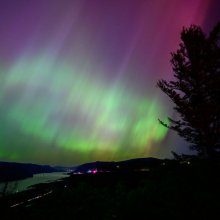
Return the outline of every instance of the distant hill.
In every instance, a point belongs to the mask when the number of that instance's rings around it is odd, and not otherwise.
[[[55,169],[63,172],[67,172],[67,170],[72,170],[72,171],[76,170],[79,166],[69,167],[55,166],[56,167],[52,167]]]
[[[98,161],[96,162],[86,163],[82,165],[81,165],[74,171],[71,173],[84,173],[89,171],[87,170],[93,170],[97,168],[102,169],[107,169],[105,168],[113,169],[117,166],[121,166],[125,167],[131,165],[131,167],[134,163],[135,165],[139,164],[143,164],[144,162],[161,161],[163,160],[151,157],[147,157],[149,158],[137,158],[123,161],[115,162],[114,161],[110,162],[102,162]]]
[[[79,172],[83,173],[88,171],[89,170],[97,168],[98,166],[109,165],[116,164],[116,162],[101,162],[97,161],[97,162],[86,163],[82,165],[81,165],[74,171],[73,172],[73,173],[77,173]]]
[[[8,166],[4,164],[1,164],[0,162],[0,182],[8,181],[19,180],[24,179],[29,177],[33,177],[33,174],[30,173],[26,170],[18,167],[14,167]]]
[[[0,182],[6,181],[19,180],[24,179],[29,177],[33,177],[33,174],[45,173],[58,172],[60,172],[59,171],[53,168],[48,165],[40,165],[28,163],[24,163],[6,162],[0,162]]]
[[[118,163],[125,163],[135,161],[159,161],[163,160],[161,159],[150,157],[146,158],[137,158],[123,161],[117,162]]]

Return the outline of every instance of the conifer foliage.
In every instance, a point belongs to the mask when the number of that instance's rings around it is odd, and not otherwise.
[[[157,82],[157,86],[170,98],[175,105],[174,109],[179,115],[181,119],[179,120],[174,120],[168,117],[170,123],[170,127],[159,119],[159,123],[168,128],[177,132],[179,136],[184,138],[187,142],[191,143],[189,149],[198,151],[198,158],[208,159],[211,161],[215,161],[219,158],[220,142],[220,21],[210,33],[209,37],[206,36],[200,26],[192,25],[188,29],[184,27],[181,32],[181,38],[183,42],[179,44],[180,48],[176,53],[171,53],[172,58],[171,62],[174,73],[174,77],[178,80],[168,82],[162,79]]]

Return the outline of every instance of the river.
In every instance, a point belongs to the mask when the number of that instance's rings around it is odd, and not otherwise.
[[[54,172],[52,173],[34,174],[33,177],[28,178],[23,180],[18,180],[17,182],[18,184],[16,189],[15,192],[20,192],[24,190],[27,190],[29,186],[40,183],[45,183],[58,180],[59,179],[66,177],[70,176],[69,175],[65,175],[61,172]],[[8,190],[11,190],[16,182],[17,181],[10,181],[8,185]],[[5,183],[1,182],[3,183],[0,183],[0,193],[4,187]]]

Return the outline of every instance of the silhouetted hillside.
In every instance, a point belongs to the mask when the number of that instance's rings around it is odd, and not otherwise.
[[[96,162],[86,163],[78,167],[73,173],[79,173],[77,172],[83,173],[87,172],[90,170],[94,170],[113,171],[121,169],[130,171],[133,169],[150,168],[146,165],[157,163],[157,164],[161,162],[163,160],[151,157],[148,158],[137,158],[124,161],[114,162],[115,161],[109,162],[102,162],[98,161]]]
[[[44,173],[58,172],[59,171],[53,168],[48,165],[41,165],[33,164],[27,163],[29,164],[18,163],[4,162],[0,162],[0,182],[5,181],[19,180],[34,176],[33,175],[33,174]]]
[[[1,164],[0,162],[0,182],[7,181],[19,180],[24,179],[29,177],[33,177],[33,174],[32,174],[26,170],[22,168],[16,167],[8,166],[5,164]]]

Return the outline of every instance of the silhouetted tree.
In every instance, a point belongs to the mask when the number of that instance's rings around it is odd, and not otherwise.
[[[1,197],[5,197],[7,195],[8,181],[5,181],[4,186],[1,191],[0,194]]]
[[[18,187],[18,181],[15,182],[13,186],[9,186],[8,180],[7,182],[6,180],[4,183],[4,186],[0,192],[0,197],[7,197],[5,196],[11,195],[16,192],[16,191]]]
[[[177,132],[179,136],[184,138],[187,142],[191,143],[189,149],[198,151],[197,158],[209,159],[209,161],[213,163],[218,161],[220,146],[220,21],[210,33],[210,37],[206,37],[200,26],[191,25],[189,29],[183,27],[181,34],[181,38],[183,42],[179,44],[180,48],[176,53],[171,53],[172,58],[171,63],[173,68],[174,76],[178,80],[168,82],[162,79],[157,82],[157,86],[166,94],[168,95],[175,105],[174,109],[180,116],[181,120],[174,120],[168,117],[170,124],[170,126],[158,119],[160,124],[168,128]],[[174,155],[178,159],[178,154]]]

